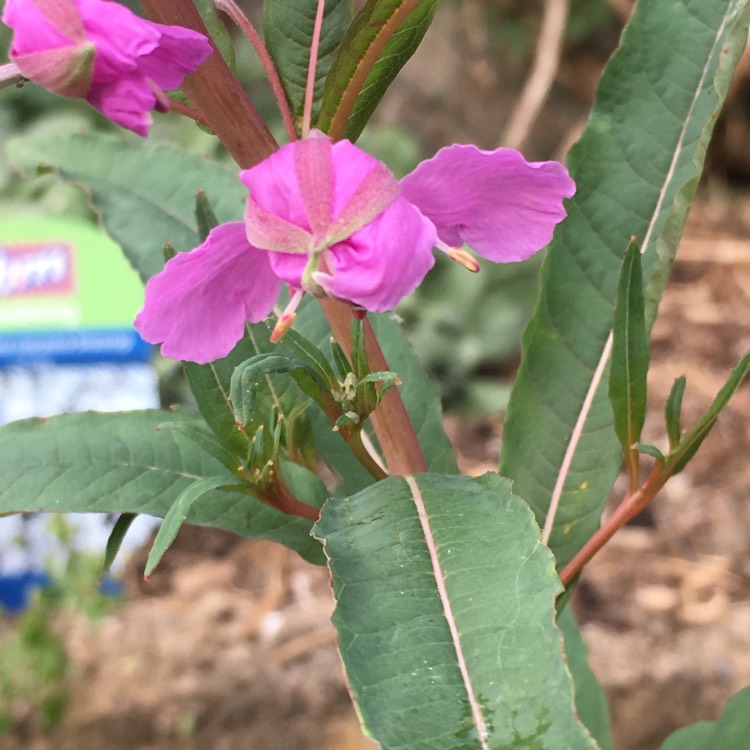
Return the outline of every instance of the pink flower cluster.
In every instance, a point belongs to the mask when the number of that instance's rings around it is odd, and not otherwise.
[[[556,225],[566,215],[562,199],[573,195],[576,187],[563,166],[556,162],[529,163],[514,149],[483,151],[475,147],[456,145],[443,149],[398,182],[384,165],[346,140],[335,143],[318,132],[310,138],[288,144],[256,166],[239,174],[249,191],[244,220],[217,226],[198,249],[176,255],[147,283],[145,304],[134,325],[148,342],[161,343],[165,356],[204,363],[227,355],[242,336],[246,322],[259,322],[273,310],[283,283],[289,284],[295,302],[303,292],[330,296],[374,312],[389,310],[419,285],[434,263],[433,247],[453,254],[457,246],[467,243],[481,256],[498,263],[524,260],[549,243]]]
[[[159,24],[140,18],[120,4],[106,0],[6,0],[1,20],[14,31],[10,56],[23,76],[59,95],[85,99],[112,121],[145,137],[151,124],[151,111],[164,101],[163,91],[179,88],[187,74],[195,70],[212,53],[212,46],[202,34],[184,28]]]

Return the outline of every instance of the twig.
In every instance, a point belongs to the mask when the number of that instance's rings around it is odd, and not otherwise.
[[[599,529],[585,544],[563,569],[560,574],[561,581],[566,586],[579,574],[582,569],[622,526],[645,509],[671,475],[670,469],[665,470],[663,462],[657,461],[651,473],[642,486],[633,492],[629,492],[614,512]]]
[[[233,0],[214,0],[216,8],[228,14],[253,47],[264,69],[276,100],[290,141],[297,140],[297,134],[292,114],[281,80],[265,45],[263,41],[248,18],[236,4]]]
[[[189,118],[207,127],[208,123],[205,116],[196,108],[187,106],[181,102],[169,98],[169,110]]]
[[[0,65],[0,89],[14,85],[22,84],[26,80],[15,63],[7,63],[9,64]]]
[[[522,146],[547,97],[558,71],[569,10],[570,0],[546,0],[538,39],[533,67],[503,135],[501,146],[518,149]]]
[[[309,134],[311,123],[315,84],[315,78],[317,67],[320,39],[322,28],[322,23],[325,5],[325,0],[318,0],[311,43],[305,94],[303,114],[302,131],[303,138]]]

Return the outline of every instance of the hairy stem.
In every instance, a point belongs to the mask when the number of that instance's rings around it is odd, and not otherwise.
[[[318,0],[311,44],[303,112],[302,135],[305,138],[309,133],[311,126],[312,113],[317,65],[322,24],[325,5],[325,0]]]
[[[214,0],[215,6],[220,10],[227,13],[253,47],[263,67],[275,97],[289,140],[293,141],[297,139],[297,134],[292,113],[278,72],[263,41],[251,22],[236,3],[232,0]]]

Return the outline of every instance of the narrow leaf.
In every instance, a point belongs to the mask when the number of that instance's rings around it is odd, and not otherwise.
[[[281,78],[293,114],[298,118],[302,116],[313,32],[318,0],[265,0],[263,26],[265,43]],[[314,102],[319,100],[323,89],[323,82],[334,58],[334,54],[343,36],[350,19],[350,0],[326,0],[316,69]]]
[[[674,732],[661,746],[660,750],[746,750],[750,733],[750,686],[735,694],[728,702],[721,716],[717,721],[697,723]]]
[[[103,564],[102,574],[108,573],[121,547],[123,541],[130,527],[138,514],[129,513],[120,514],[111,531],[106,544],[105,553]]]
[[[227,476],[207,477],[193,482],[182,492],[167,512],[149,552],[145,568],[144,575],[149,576],[161,560],[164,554],[174,541],[180,528],[186,520],[189,512],[194,503],[211,491],[227,485]]]
[[[637,452],[650,456],[660,461],[665,461],[665,457],[663,453],[655,446],[648,444],[636,443],[634,447]]]
[[[509,482],[491,473],[477,480],[431,474],[384,480],[350,498],[329,500],[313,533],[323,541],[332,574],[337,607],[333,617],[351,689],[366,727],[383,749],[408,748],[412,750],[459,750],[520,747],[595,749],[596,745],[575,715],[570,676],[565,667],[561,636],[554,626],[554,598],[561,588],[550,552],[539,542],[539,529],[525,504],[511,493]],[[512,677],[523,672],[523,680]]]
[[[729,378],[712,403],[709,409],[697,425],[681,442],[675,451],[669,455],[665,469],[674,474],[682,471],[713,427],[721,411],[750,372],[750,353],[749,351],[732,371]]]
[[[205,190],[201,189],[196,193],[195,206],[195,213],[197,224],[198,234],[201,241],[203,243],[211,230],[218,226],[219,222],[213,210],[210,202],[206,194]]]
[[[750,5],[744,0],[688,0],[666,3],[656,0],[640,0],[600,83],[596,100],[584,134],[569,156],[569,167],[577,185],[577,194],[568,203],[568,218],[558,228],[542,268],[540,298],[533,318],[524,334],[522,366],[512,392],[504,432],[500,472],[514,481],[514,491],[527,500],[542,525],[549,515],[552,531],[549,543],[563,566],[596,530],[604,503],[619,470],[620,457],[606,385],[612,321],[622,249],[633,234],[642,239],[647,329],[651,326],[699,178],[711,133],[737,61],[746,44]]]
[[[346,137],[355,142],[390,84],[414,52],[432,21],[438,0],[368,0],[347,30],[325,83],[318,127],[335,139]]]
[[[681,414],[682,402],[687,380],[684,376],[680,376],[675,381],[668,397],[665,408],[665,417],[667,433],[669,441],[670,450],[674,450],[680,442],[682,436],[681,419]]]
[[[609,394],[614,414],[614,428],[626,457],[630,454],[632,446],[639,441],[646,415],[647,391],[647,377],[649,362],[649,348],[644,315],[644,303],[640,248],[634,237],[628,246],[624,259],[618,285],[613,327],[613,347],[609,386]]]

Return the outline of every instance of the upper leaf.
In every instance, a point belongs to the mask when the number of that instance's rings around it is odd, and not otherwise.
[[[620,459],[605,382],[621,252],[632,235],[642,243],[647,328],[653,319],[699,177],[711,132],[738,57],[745,46],[750,5],[744,0],[687,0],[677,3],[644,0],[638,4],[618,49],[605,71],[586,130],[568,162],[578,190],[568,205],[569,217],[558,229],[543,267],[540,302],[524,336],[522,366],[511,397],[504,433],[501,472],[514,481],[514,490],[528,501],[542,524],[553,497],[560,500],[550,541],[560,564],[565,564],[598,526],[601,509],[617,473]]]
[[[326,80],[318,123],[318,127],[335,139],[345,137],[353,141],[357,139],[391,82],[412,55],[429,27],[437,6],[437,0],[368,0],[348,29]]]
[[[458,750],[521,747],[563,750],[597,747],[575,715],[570,676],[565,666],[561,636],[554,626],[554,598],[561,589],[550,553],[539,542],[539,531],[526,505],[511,493],[508,481],[490,473],[477,480],[431,474],[386,479],[350,498],[330,500],[313,532],[322,540],[332,574],[337,607],[333,617],[351,688],[366,726],[384,750]]]
[[[315,17],[318,4],[317,0],[264,0],[264,40],[282,81],[293,114],[297,119],[302,117]],[[324,80],[331,66],[335,52],[343,36],[350,19],[350,0],[326,0],[325,4],[315,77],[315,87],[314,102],[318,101],[322,92]]]

